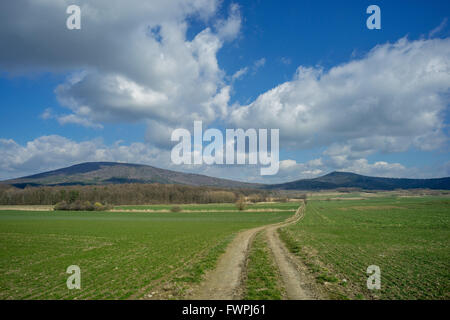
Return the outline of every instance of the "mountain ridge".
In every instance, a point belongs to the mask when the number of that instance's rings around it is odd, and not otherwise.
[[[2,181],[0,183],[22,188],[29,186],[53,186],[76,185],[97,185],[131,183],[146,183],[179,184],[197,186],[210,186],[228,188],[243,188],[293,190],[325,190],[341,188],[357,188],[369,190],[386,190],[419,188],[450,190],[450,177],[426,179],[392,178],[365,176],[350,172],[334,171],[319,177],[308,179],[301,179],[289,182],[276,184],[267,184],[251,183],[219,178],[199,174],[179,172],[147,165],[112,162],[86,162],[67,167],[8,180]]]
[[[211,186],[233,188],[254,188],[260,184],[249,183],[212,177],[204,175],[191,173],[186,173],[159,168],[148,165],[124,163],[112,162],[86,162],[80,164],[45,172],[3,181],[0,182],[4,184],[9,184],[20,188],[27,185],[34,186],[80,185],[90,185],[116,183],[151,183],[174,184],[181,184],[197,186]]]
[[[334,171],[326,175],[311,179],[302,179],[284,183],[271,185],[269,189],[300,190],[317,190],[326,189],[349,188],[358,188],[368,190],[383,190],[406,189],[437,189],[450,190],[450,177],[423,179],[397,178],[379,177],[366,176],[350,172]]]

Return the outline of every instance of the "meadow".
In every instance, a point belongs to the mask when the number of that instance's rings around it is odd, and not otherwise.
[[[183,210],[192,211],[236,211],[236,205],[233,203],[222,203],[220,204],[172,204],[150,205],[129,205],[115,206],[113,210],[125,210],[123,211],[132,210],[170,210],[175,206],[179,207]],[[280,202],[276,203],[264,202],[260,202],[262,203],[246,204],[245,209],[246,211],[265,209],[282,210],[295,211],[298,206],[298,202]]]
[[[180,205],[182,212],[169,212],[174,205],[148,205],[116,206],[114,212],[28,211],[0,210],[0,299],[180,299],[187,295],[191,287],[200,282],[205,272],[214,268],[219,257],[236,234],[242,230],[283,221],[292,215],[299,205],[294,202],[249,204],[244,211],[238,211],[234,204],[190,204]],[[290,250],[305,264],[326,298],[339,299],[450,299],[450,198],[434,196],[414,197],[391,193],[332,193],[322,194],[318,193],[308,199],[304,218],[297,223],[279,230],[281,238]],[[268,247],[264,235],[261,231],[254,239],[248,255],[244,299],[284,299],[285,295],[278,268]],[[378,265],[381,270],[381,290],[367,290],[366,283],[368,276],[366,270],[369,265]],[[78,265],[81,269],[81,290],[68,290],[66,268],[71,265]]]
[[[214,268],[217,259],[238,231],[284,220],[292,215],[298,203],[268,204],[261,206],[285,211],[250,211],[240,212],[228,205],[187,205],[192,210],[209,210],[205,212],[104,212],[20,211],[9,210],[0,212],[0,299],[109,299],[180,298],[192,283],[199,282],[205,271]],[[68,290],[65,283],[69,275],[65,273],[69,265],[78,265],[81,270],[81,290]],[[149,210],[161,210],[170,206],[145,206]]]
[[[299,223],[280,230],[280,234],[290,250],[298,256],[306,264],[316,280],[328,294],[328,298],[343,299],[450,299],[450,197],[399,197],[391,194],[387,197],[379,196],[355,200],[341,199],[329,200],[308,200],[305,217]],[[381,270],[381,290],[368,290],[366,284],[368,276],[366,270],[369,265],[378,265]],[[324,199],[322,196],[314,199]],[[354,194],[355,199],[360,195]]]

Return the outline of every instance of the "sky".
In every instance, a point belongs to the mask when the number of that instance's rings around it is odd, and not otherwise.
[[[89,161],[113,161],[153,165],[157,167],[244,181],[275,183],[319,176],[334,171],[347,171],[374,176],[417,178],[450,176],[449,144],[450,60],[450,1],[393,0],[387,1],[267,1],[169,0],[138,1],[100,0],[92,1],[19,0],[0,1],[0,180],[18,177]],[[204,128],[280,129],[280,167],[277,174],[262,176],[257,165],[176,165],[171,160],[171,151],[175,144],[170,138],[176,128],[192,129],[194,120],[202,120]],[[81,30],[68,30],[66,8],[73,3],[81,7]],[[375,3],[381,10],[381,29],[368,29],[366,8]]]

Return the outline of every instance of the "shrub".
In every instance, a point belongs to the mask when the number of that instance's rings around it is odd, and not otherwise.
[[[54,210],[68,210],[68,206],[67,202],[63,200],[64,201],[62,201],[58,203],[54,206]]]
[[[82,202],[78,200],[75,201],[69,204],[69,209],[67,210],[78,211],[83,211],[84,206]]]
[[[102,211],[104,210],[104,206],[99,202],[95,202],[94,206],[94,210],[97,211]]]
[[[94,205],[92,205],[90,201],[85,201],[83,206],[83,210],[88,211],[94,211],[95,208]]]
[[[236,202],[235,204],[237,208],[239,211],[243,211],[246,207],[245,197],[244,199],[244,197],[240,197]]]
[[[250,194],[247,198],[250,202],[254,203],[266,201],[266,199],[264,195],[260,194]]]
[[[62,201],[58,203],[54,206],[54,210],[60,210],[81,211],[103,211],[111,209],[111,206],[105,205],[100,204],[102,203],[97,202],[93,204],[89,201],[85,201],[83,202],[79,200],[77,200],[71,203],[67,203],[66,201]]]

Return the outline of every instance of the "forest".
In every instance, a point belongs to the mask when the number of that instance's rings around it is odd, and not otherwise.
[[[171,184],[156,184],[113,184],[101,186],[30,186],[23,189],[16,188],[8,185],[0,185],[0,205],[54,205],[63,201],[70,203],[77,201],[88,201],[92,203],[98,202],[104,204],[110,205],[131,204],[174,204],[197,203],[231,203],[236,201],[239,197],[244,196],[250,201],[256,202],[263,201],[267,198],[277,195],[273,191],[249,189],[228,189],[212,187],[179,185]]]

